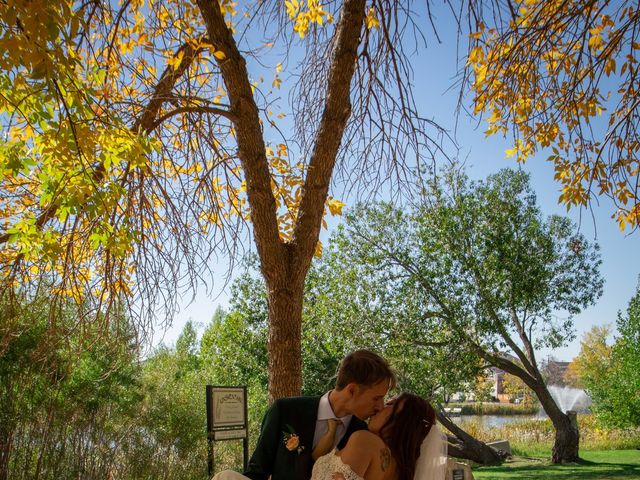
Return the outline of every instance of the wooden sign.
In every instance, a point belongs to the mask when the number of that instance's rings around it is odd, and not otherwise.
[[[210,431],[214,431],[221,428],[238,427],[246,427],[246,420],[247,416],[246,407],[246,389],[243,387],[211,387],[211,393],[212,397],[211,404],[212,409]]]
[[[246,470],[248,462],[248,446],[247,395],[246,386],[218,386],[206,385],[207,435],[209,447],[208,452],[208,465],[209,477],[214,471],[214,445],[215,441],[238,440],[243,440],[243,451],[244,469]]]

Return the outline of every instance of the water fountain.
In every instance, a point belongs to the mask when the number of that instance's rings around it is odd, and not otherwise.
[[[592,402],[590,398],[584,390],[569,387],[565,387],[554,385],[548,387],[550,393],[562,411],[566,413],[567,411],[572,410],[582,413],[588,412]]]

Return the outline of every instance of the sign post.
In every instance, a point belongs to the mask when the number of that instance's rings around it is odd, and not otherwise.
[[[214,441],[243,439],[243,466],[246,471],[248,460],[248,431],[246,386],[218,386],[206,385],[206,392],[208,455],[208,475],[212,476],[214,469]]]

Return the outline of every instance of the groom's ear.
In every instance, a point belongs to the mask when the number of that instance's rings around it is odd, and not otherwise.
[[[356,393],[357,393],[358,389],[358,387],[356,383],[350,383],[348,384],[347,384],[344,390],[347,392],[350,398],[353,398]]]

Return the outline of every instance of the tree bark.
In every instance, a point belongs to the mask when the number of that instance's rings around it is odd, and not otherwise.
[[[560,409],[543,382],[539,387],[539,389],[534,391],[538,397],[545,412],[549,417],[555,429],[555,435],[554,444],[552,448],[552,463],[558,464],[576,462],[580,460],[579,455],[579,430],[577,422],[576,412],[570,411],[565,413]]]
[[[579,455],[579,429],[577,423],[577,419],[576,412],[572,411],[568,411],[560,420],[558,423],[554,422],[556,429],[556,434],[554,444],[552,450],[552,463],[559,463],[576,462],[580,460]]]
[[[292,282],[288,267],[283,265],[276,275],[271,275],[274,279],[267,284],[268,297],[269,327],[268,343],[269,385],[270,401],[282,397],[300,395],[302,383],[301,348],[301,335],[303,282]]]

